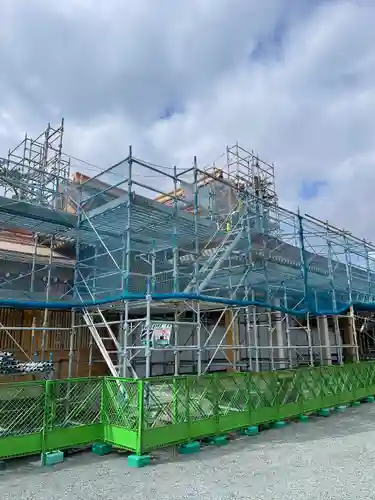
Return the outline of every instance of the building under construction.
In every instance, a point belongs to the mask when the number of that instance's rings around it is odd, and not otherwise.
[[[368,242],[312,217],[291,212],[279,206],[275,185],[274,167],[238,145],[231,147],[211,166],[202,168],[196,158],[183,168],[160,166],[138,158],[130,147],[125,159],[93,176],[73,159],[63,152],[64,122],[57,129],[50,126],[35,140],[26,135],[19,145],[0,158],[0,330],[0,350],[17,357],[20,361],[51,362],[56,377],[108,374],[130,377],[234,371],[280,370],[305,365],[337,364],[371,358],[375,348],[373,318],[375,283],[375,247]],[[3,373],[14,375],[11,362]]]

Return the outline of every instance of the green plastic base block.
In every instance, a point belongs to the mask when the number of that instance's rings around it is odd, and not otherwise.
[[[257,426],[250,426],[245,429],[244,430],[244,434],[248,436],[253,436],[259,433],[259,427]]]
[[[286,422],[281,420],[282,421],[276,421],[272,423],[272,428],[275,428],[276,429],[285,427],[287,425]]]
[[[355,401],[351,403],[352,408],[353,407],[357,407],[361,405],[361,402],[359,401]]]
[[[180,445],[177,449],[180,454],[192,454],[200,451],[200,444],[198,441],[195,441]]]
[[[44,464],[50,466],[55,465],[64,461],[64,454],[62,451],[58,450],[53,450],[55,451],[48,452],[45,454],[44,459]]]
[[[336,407],[335,408],[335,412],[340,413],[340,412],[344,412],[345,411],[347,407],[345,405],[341,405]]]
[[[369,403],[374,403],[375,400],[374,396],[369,396],[365,398],[364,401],[364,402]]]
[[[210,439],[210,444],[213,444],[219,446],[227,445],[228,443],[228,441],[227,436],[215,436],[211,438]]]
[[[304,422],[303,423],[308,421],[309,420],[309,416],[307,415],[301,415],[298,417],[298,421],[300,422]]]
[[[108,444],[104,443],[96,443],[92,445],[92,452],[98,455],[102,456],[108,454],[112,452],[112,446]]]
[[[321,416],[326,417],[330,416],[330,410],[328,408],[324,408],[320,410],[319,409],[318,415]]]
[[[148,455],[129,455],[128,458],[128,466],[130,467],[139,468],[144,467],[150,464],[150,456]]]

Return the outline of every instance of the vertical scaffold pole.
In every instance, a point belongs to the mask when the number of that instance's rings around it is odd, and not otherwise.
[[[95,246],[94,255],[94,261],[93,282],[92,287],[91,294],[94,300],[96,299],[97,295],[97,282],[98,260],[98,248],[99,247]],[[90,378],[92,374],[93,356],[93,337],[90,332],[89,339],[89,343],[88,366],[88,375]]]
[[[128,349],[129,327],[129,304],[127,300],[124,303],[124,308],[123,323],[121,326],[123,336],[122,337],[122,345],[119,346],[122,350],[121,374],[122,377],[128,377]]]
[[[319,349],[320,363],[322,366],[324,359],[323,350],[321,322],[319,321],[319,317],[317,317],[316,325],[318,337],[319,345]],[[314,293],[315,297],[315,308],[317,312],[318,310],[318,300],[316,292]]]
[[[268,348],[269,353],[270,367],[271,371],[275,371],[274,353],[273,334],[274,329],[272,319],[272,313],[270,309],[267,310],[268,326],[268,342],[269,350]]]
[[[359,362],[359,351],[357,334],[355,318],[354,309],[352,304],[349,309],[349,317],[350,327],[352,331],[352,337],[354,342],[354,346],[353,345],[352,349],[354,348],[354,358],[356,362]]]
[[[37,254],[38,242],[39,235],[37,232],[34,236],[33,249],[33,256],[31,273],[30,282],[30,293],[34,293],[35,282],[36,266],[36,258]]]
[[[178,229],[178,216],[177,193],[177,169],[174,165],[174,175],[173,179],[174,187],[173,210],[173,237],[172,241],[173,261],[173,293],[179,292],[179,252]]]
[[[49,255],[48,268],[46,284],[46,301],[48,304],[50,298],[51,276],[52,271],[53,251],[53,240],[54,242],[53,235],[50,239],[50,244]],[[48,320],[49,312],[48,308],[44,308],[43,323],[42,340],[41,353],[41,361],[44,361],[45,355],[46,343],[46,339],[50,337],[46,329],[48,325]]]
[[[245,204],[244,208],[245,212],[244,216],[246,217],[246,232],[248,243],[247,259],[246,261],[248,270],[253,268],[253,252],[251,224],[250,213],[250,206],[249,193],[247,190],[245,193]],[[246,330],[246,334],[248,347],[249,369],[251,371],[253,371],[252,355],[252,350],[251,343],[252,345],[251,332],[250,307],[251,306],[247,306],[245,310]],[[249,287],[246,283],[245,288],[245,300],[249,300]],[[254,292],[252,289],[251,294],[251,299],[254,300],[255,298]],[[255,324],[253,324],[254,338],[256,334],[255,329]],[[255,365],[255,372],[257,369]],[[255,344],[255,338],[254,340],[254,346]]]
[[[254,340],[255,362],[255,371],[259,373],[259,358],[258,337],[258,333],[257,314],[257,310],[255,305],[253,306],[252,307],[252,316],[253,330]],[[255,297],[255,292],[253,289],[251,295],[251,299],[254,303],[256,296]]]
[[[172,241],[173,263],[173,268],[172,277],[173,281],[172,286],[173,293],[179,292],[179,255],[178,226],[177,228],[178,220],[177,187],[177,169],[174,165],[173,170],[174,173],[173,178],[174,195],[173,200],[173,230]],[[180,356],[178,348],[179,342],[179,325],[178,323],[180,314],[179,313],[179,307],[176,307],[174,314],[174,322],[175,320],[174,329],[174,375],[177,376],[180,370]]]
[[[130,283],[131,253],[131,233],[132,211],[132,168],[133,164],[132,153],[132,145],[129,146],[128,165],[127,199],[127,221],[125,229],[125,253],[124,266],[122,270],[123,277],[125,274],[124,291],[125,293],[129,293]],[[122,361],[120,371],[122,377],[128,377],[128,366],[127,362],[129,358],[128,351],[129,329],[129,304],[128,300],[124,300],[124,322],[121,326],[122,332],[122,342],[120,345]]]
[[[122,302],[124,310],[120,312],[118,333],[119,339],[119,350],[117,354],[118,362],[119,369],[118,370],[120,377],[126,377],[125,373],[126,369],[125,354],[124,350],[125,348],[125,327],[124,329],[125,321],[125,313],[126,301]],[[121,257],[121,289],[123,295],[125,292],[125,282],[126,278],[125,274],[126,264],[126,230],[122,233],[121,242],[122,240]]]
[[[156,289],[156,256],[155,241],[153,238],[152,242],[151,261],[151,294],[155,293]]]
[[[327,233],[328,255],[328,266],[329,278],[331,287],[333,312],[337,313],[337,303],[335,285],[334,281],[333,260],[333,254],[332,243],[329,239],[329,226],[327,221],[326,226]],[[335,341],[337,351],[338,361],[339,365],[343,364],[343,357],[341,337],[338,317],[337,314],[334,314],[333,318]]]
[[[53,201],[53,209],[60,209],[65,210],[66,206],[66,197],[61,196],[61,189],[60,187],[62,182],[61,175],[66,172],[61,172],[61,164],[63,143],[64,129],[64,118],[62,118],[60,126],[60,132],[58,144],[57,149],[57,156],[56,160],[57,168],[57,174],[55,182],[55,198]]]
[[[278,368],[286,368],[285,358],[284,335],[284,327],[283,322],[286,320],[282,316],[281,310],[275,308],[274,318],[275,316],[275,327],[272,329],[275,333],[276,341],[276,350],[278,362]],[[274,298],[274,305],[278,308],[280,308],[281,304],[281,300],[278,298]]]
[[[293,357],[292,353],[290,335],[290,330],[289,315],[287,312],[285,315],[285,326],[287,343],[288,355],[289,364],[289,368],[293,368]],[[284,305],[285,309],[288,309],[288,305],[287,292],[285,285],[284,286]]]
[[[251,335],[250,312],[250,306],[246,306],[245,311],[245,325],[246,341],[247,347],[248,367],[249,371],[253,371],[252,354],[252,348],[251,346],[252,342]],[[249,289],[248,285],[245,285],[245,301],[249,300]]]
[[[312,339],[310,321],[310,313],[307,313],[306,320],[306,328],[308,343],[309,362],[310,366],[314,366],[314,356],[312,344]]]
[[[151,288],[150,280],[148,280],[147,288],[146,301],[146,322],[145,326],[146,330],[146,344],[145,348],[146,368],[146,378],[149,378],[151,375],[151,344],[152,340],[151,329],[151,300],[152,300],[150,287]]]
[[[78,194],[79,192],[76,208],[76,235],[75,258],[74,270],[73,295],[73,301],[76,302],[79,296],[78,292],[79,280],[79,260],[81,256],[80,253],[80,226],[82,214],[82,186],[78,190]],[[69,346],[69,350],[68,373],[68,377],[71,378],[73,373],[73,367],[76,331],[76,310],[72,307],[71,320],[71,330]]]
[[[305,244],[304,240],[303,219],[298,208],[297,220],[298,218],[298,228],[300,248],[301,262],[301,269],[303,278],[304,292],[304,296],[305,306],[309,309],[309,302],[308,275],[308,267],[306,257]],[[306,328],[308,343],[309,364],[314,367],[314,359],[312,347],[311,331],[310,324],[310,313],[308,312],[306,316]]]
[[[366,240],[363,240],[365,254],[366,256],[366,264],[367,276],[368,296],[369,296],[368,300],[370,301],[372,287],[371,286],[371,274],[370,257],[368,247]]]
[[[127,355],[126,351],[127,347],[127,336],[126,325],[128,322],[128,302],[125,300],[122,301],[123,309],[120,314],[120,321],[118,330],[119,350],[117,354],[118,360],[118,372],[121,377],[127,377],[127,361],[126,357]],[[127,210],[127,219],[124,231],[121,236],[122,245],[121,250],[121,290],[123,295],[127,292],[126,288],[127,284],[127,278],[126,274],[127,268],[127,238],[129,222],[129,206],[131,195],[131,190],[129,196],[129,182],[130,172],[129,161],[131,161],[131,146],[129,146],[128,165],[128,174],[127,183],[128,189],[126,206]]]
[[[352,282],[352,268],[351,257],[348,243],[348,239],[345,233],[343,236],[344,242],[344,249],[345,255],[346,269],[348,288],[349,301],[350,305],[349,312],[349,321],[351,333],[350,337],[355,344],[351,346],[351,350],[354,350],[354,357],[355,361],[359,362],[359,353],[356,328],[354,310],[353,305]]]
[[[304,294],[304,298],[305,304],[308,308],[308,268],[306,260],[306,256],[304,240],[303,219],[300,213],[299,208],[298,211],[297,217],[298,223],[299,245],[300,250],[301,266],[301,270],[303,278]]]
[[[179,312],[178,308],[177,308],[174,313],[174,322],[175,320],[174,328],[174,374],[175,376],[179,375],[180,367],[180,356],[178,347],[179,343],[179,323],[178,325],[179,317]]]
[[[197,158],[198,157],[194,156],[194,228],[195,250],[194,272],[195,278],[195,287],[196,293],[198,293],[199,287],[199,264],[200,260],[199,258],[200,254],[199,241],[198,226],[199,204],[198,177]],[[196,322],[197,346],[197,371],[198,375],[202,375],[202,351],[201,328],[200,308],[200,304],[197,299],[195,306]]]
[[[263,258],[264,278],[266,283],[265,288],[266,295],[265,300],[266,304],[271,304],[271,293],[269,281],[268,262],[268,258],[267,239],[269,227],[264,204],[264,200],[259,190],[259,176],[258,161],[253,155],[252,162],[252,172],[256,172],[255,176],[253,179],[254,183],[256,206],[256,214],[259,219],[259,229],[262,236]],[[274,363],[273,333],[272,318],[272,313],[269,308],[266,312],[268,322],[268,342],[269,366],[273,372],[275,368]]]

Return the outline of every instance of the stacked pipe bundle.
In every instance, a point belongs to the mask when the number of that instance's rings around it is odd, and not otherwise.
[[[13,353],[0,351],[0,374],[5,374],[9,375],[16,374],[26,374],[40,372],[51,372],[53,369],[53,365],[52,361],[36,361],[22,362],[18,361]]]
[[[0,374],[8,374],[12,373],[17,370],[16,369],[17,365],[17,361],[14,355],[10,352],[6,352],[0,351]]]
[[[53,363],[50,361],[29,361],[31,362],[18,363],[17,366],[17,372],[27,373],[40,372],[49,372],[53,370]]]

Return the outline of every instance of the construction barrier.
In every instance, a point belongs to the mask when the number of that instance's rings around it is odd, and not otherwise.
[[[215,374],[200,376],[183,376],[143,379],[87,378],[0,384],[0,459],[38,454],[44,457],[48,452],[73,448],[100,442],[131,451],[137,455],[144,455],[157,448],[186,443],[198,439],[221,434],[238,429],[281,420],[352,402],[375,394],[375,362],[365,362],[340,366],[331,366],[280,372]]]

